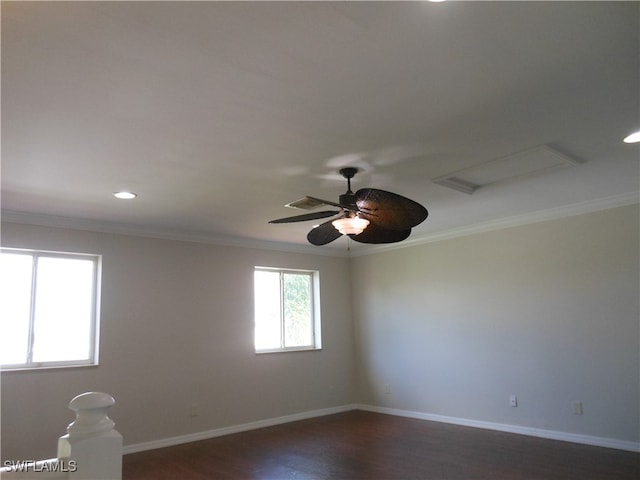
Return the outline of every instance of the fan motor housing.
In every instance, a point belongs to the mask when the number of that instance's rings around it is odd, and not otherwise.
[[[355,195],[353,192],[349,191],[339,196],[339,204],[347,206],[356,208]]]

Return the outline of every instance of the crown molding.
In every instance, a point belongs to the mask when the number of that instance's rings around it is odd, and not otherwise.
[[[2,222],[71,229],[103,233],[116,234],[235,247],[335,257],[355,257],[375,254],[400,249],[486,232],[562,218],[640,203],[640,192],[636,191],[578,203],[518,215],[413,237],[397,244],[374,245],[358,245],[348,250],[332,249],[324,249],[309,245],[302,245],[252,239],[226,237],[194,232],[179,232],[77,218],[2,210]]]
[[[426,234],[410,238],[398,244],[394,244],[373,246],[365,250],[353,252],[351,256],[363,256],[426,244],[481,233],[519,226],[564,218],[589,213],[636,204],[640,203],[640,192],[636,191],[567,205],[489,221]]]
[[[163,229],[156,229],[102,221],[98,221],[81,218],[33,213],[6,210],[2,210],[1,217],[2,223],[10,223],[68,229],[101,233],[151,238],[165,240],[189,242],[231,247],[246,248],[275,251],[290,253],[310,254],[320,256],[347,257],[349,252],[321,249],[311,245],[301,245],[253,239],[218,236],[210,234],[194,232],[180,232]]]

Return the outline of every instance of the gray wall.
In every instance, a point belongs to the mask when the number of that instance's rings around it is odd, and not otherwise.
[[[128,445],[356,402],[374,406],[639,442],[640,372],[638,210],[636,205],[354,258],[332,258],[3,223],[2,245],[104,254],[100,367],[32,372],[1,373],[2,460],[54,457],[56,440],[74,415],[64,407],[75,394],[90,390],[108,391],[118,400],[111,413]],[[254,265],[318,269],[321,273],[323,351],[255,356],[252,343],[252,270]],[[572,415],[571,400],[584,402],[584,416]],[[518,394],[520,405],[514,409],[507,404],[509,393]],[[189,418],[189,405],[198,402],[202,415]]]
[[[352,259],[352,273],[359,365],[360,396],[363,403],[395,409],[639,442],[639,376],[640,354],[639,309],[638,206],[631,206],[449,240]],[[584,415],[572,415],[571,400],[583,401]],[[520,405],[511,409],[507,397],[517,393]],[[390,385],[390,394],[385,393],[384,384]]]
[[[354,356],[350,298],[349,264],[347,259],[286,253],[114,235],[3,223],[2,246],[96,253],[103,255],[100,365],[96,367],[20,372],[2,372],[1,377],[2,460],[55,457],[57,439],[75,416],[65,406],[74,395],[91,390],[106,391],[117,399],[111,415],[128,445],[355,402]],[[253,345],[253,269],[254,265],[314,269],[320,270],[323,351],[255,355]],[[191,418],[189,414],[192,402],[200,405],[200,416]]]

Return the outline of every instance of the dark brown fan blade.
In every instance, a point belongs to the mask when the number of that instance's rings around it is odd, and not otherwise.
[[[384,228],[372,222],[365,228],[365,230],[357,235],[348,235],[353,240],[362,243],[375,244],[392,243],[399,242],[409,237],[411,230],[410,228],[405,230],[393,230]]]
[[[306,198],[312,200],[310,201],[320,202],[324,204],[342,208],[348,210],[355,211],[355,209],[353,205],[348,205],[320,199],[313,197],[311,197],[307,196]]]
[[[332,225],[332,221],[328,221],[315,227],[308,233],[307,238],[310,243],[314,245],[319,246],[327,244],[339,238],[342,234]]]
[[[400,195],[387,191],[369,188],[357,190],[355,195],[360,217],[364,218],[377,225],[386,229],[405,231],[419,224],[427,218],[428,212],[423,206],[416,202]]]
[[[306,214],[296,215],[298,216],[287,217],[269,221],[270,224],[299,222],[318,219],[336,215],[341,212],[337,211],[319,211]]]

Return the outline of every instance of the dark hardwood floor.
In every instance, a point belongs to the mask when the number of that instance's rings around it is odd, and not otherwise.
[[[640,454],[612,449],[563,442],[361,411],[351,411],[344,413],[291,423],[156,450],[125,455],[123,462],[123,480],[138,480],[270,479],[277,480],[300,479],[406,479],[489,479],[493,480],[546,479],[596,479],[611,480],[640,479]]]

